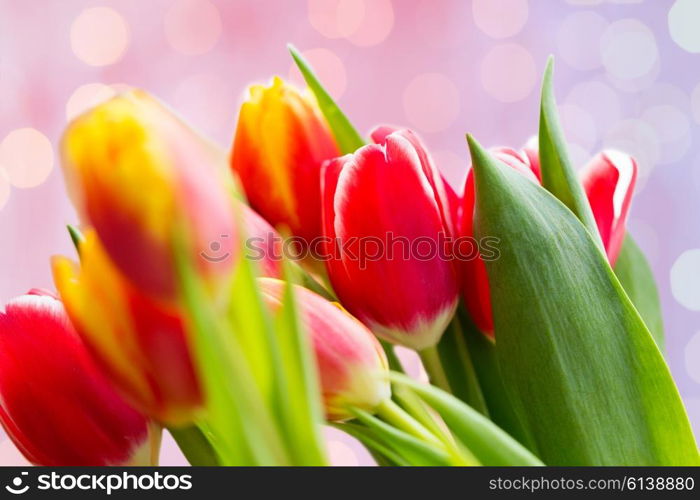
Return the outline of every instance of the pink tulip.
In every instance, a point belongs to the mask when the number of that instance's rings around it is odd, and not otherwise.
[[[390,387],[387,376],[388,364],[380,344],[367,328],[343,309],[305,288],[295,285],[294,290],[302,322],[310,337],[317,364],[326,413],[328,420],[344,420],[353,416],[348,408],[357,408],[372,412],[390,396]],[[258,281],[264,300],[274,312],[280,308],[286,284],[282,281],[270,278],[260,278]]]

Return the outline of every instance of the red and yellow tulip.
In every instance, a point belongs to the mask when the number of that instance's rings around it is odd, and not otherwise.
[[[274,226],[283,226],[293,234],[302,237],[308,242],[321,234],[320,171],[324,161],[338,156],[339,152],[325,120],[322,116],[314,97],[301,92],[276,76],[270,86],[254,85],[249,88],[249,97],[241,106],[231,157],[231,167],[239,177],[251,206]]]
[[[159,297],[172,297],[175,289],[173,235],[178,231],[185,232],[189,238],[192,261],[202,273],[216,280],[227,276],[235,259],[220,262],[200,258],[199,254],[210,247],[212,242],[219,242],[221,254],[231,253],[237,236],[230,190],[225,187],[230,181],[223,155],[213,146],[198,136],[157,101],[144,92],[135,90],[109,100],[76,119],[69,126],[63,138],[63,163],[65,176],[74,202],[85,224],[94,228],[111,259],[134,284],[146,292]]]
[[[178,424],[190,421],[202,403],[202,393],[190,353],[182,312],[176,301],[156,298],[145,293],[124,276],[111,260],[94,231],[88,231],[80,247],[81,261],[79,265],[63,257],[53,258],[54,279],[69,315],[76,329],[104,371],[132,404],[144,413],[161,422]]]
[[[0,316],[0,421],[11,439],[27,459],[36,465],[55,466],[154,465],[157,461],[160,431],[143,416],[126,403],[100,371],[73,328],[60,301],[47,292],[34,290],[27,294],[10,301]]]

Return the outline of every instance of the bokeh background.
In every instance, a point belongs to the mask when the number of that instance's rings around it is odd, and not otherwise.
[[[556,56],[555,86],[561,115],[574,160],[580,165],[601,148],[619,148],[635,155],[642,170],[629,226],[649,258],[659,284],[667,334],[666,355],[697,431],[700,436],[700,125],[700,0],[249,0],[0,0],[0,303],[37,286],[52,288],[48,257],[53,254],[74,254],[64,225],[77,221],[68,201],[59,166],[59,139],[68,119],[130,85],[145,88],[170,104],[196,127],[228,149],[234,133],[238,106],[248,84],[279,74],[300,82],[284,45],[292,41],[314,65],[324,83],[361,131],[381,122],[408,125],[423,135],[441,169],[452,183],[462,182],[467,164],[466,130],[488,145],[522,145],[537,131],[539,82],[548,54]],[[339,433],[328,431],[329,450],[335,464],[373,463],[361,447]],[[20,464],[24,461],[4,434],[0,439],[0,464]],[[165,439],[162,464],[185,463],[171,440]],[[405,356],[414,373],[420,370],[417,359]]]

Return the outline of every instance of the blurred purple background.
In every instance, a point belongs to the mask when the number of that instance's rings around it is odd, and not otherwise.
[[[556,92],[573,159],[580,165],[595,152],[608,146],[634,153],[642,169],[629,226],[651,262],[658,282],[664,311],[667,340],[666,355],[699,435],[700,431],[700,74],[700,0],[311,0],[307,1],[139,0],[0,0],[0,303],[33,287],[52,287],[48,256],[74,253],[64,226],[77,220],[66,195],[58,163],[58,141],[69,118],[128,86],[142,87],[167,102],[204,133],[228,149],[234,132],[238,107],[247,84],[279,75],[299,81],[284,45],[290,41],[304,52],[339,103],[362,131],[382,122],[408,125],[423,135],[441,169],[454,184],[463,180],[468,156],[463,134],[469,130],[484,144],[522,146],[537,130],[540,77],[548,54],[556,55]],[[335,464],[372,463],[366,452],[339,432],[329,431],[329,447]],[[5,436],[0,439],[0,464],[24,463]],[[173,442],[165,440],[163,464],[184,464]],[[409,362],[416,373],[420,364],[412,357]]]

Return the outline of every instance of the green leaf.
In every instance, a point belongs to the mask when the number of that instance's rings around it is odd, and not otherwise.
[[[492,466],[529,466],[542,465],[541,461],[514,439],[479,412],[468,406],[455,397],[433,386],[421,384],[403,375],[392,373],[391,377],[393,381],[409,387],[414,391],[441,416],[451,431],[460,441],[483,465]]]
[[[500,259],[486,262],[494,316],[499,367],[516,412],[535,441],[538,455],[549,465],[688,465],[700,463],[692,431],[670,372],[648,330],[609,266],[606,257],[574,215],[551,194],[494,158],[468,136],[476,182],[476,237],[490,236],[500,239]]]
[[[527,433],[515,412],[511,403],[498,366],[495,342],[482,333],[472,322],[463,306],[459,306],[457,313],[461,321],[463,336],[468,346],[468,350],[473,362],[474,368],[492,421],[521,443],[531,450],[535,449],[534,443]]]
[[[338,146],[342,154],[354,153],[359,148],[365,145],[365,141],[352,125],[348,119],[321,84],[310,65],[293,45],[289,44],[288,48],[295,62],[302,74],[307,84],[315,96],[321,110],[329,125]]]
[[[292,280],[288,280],[281,309],[278,314],[276,323],[277,337],[281,356],[279,370],[277,375],[278,419],[295,465],[322,465],[326,464],[324,443],[320,431],[324,421],[315,360],[307,333],[302,326],[299,319],[292,284]],[[285,277],[290,278],[289,266]]]
[[[211,443],[199,427],[195,425],[182,428],[168,428],[168,430],[175,440],[190,464],[194,466],[215,466],[220,465],[218,457]]]
[[[631,301],[637,309],[651,333],[660,349],[663,351],[664,345],[664,333],[661,306],[658,292],[652,271],[644,255],[629,233],[627,233],[614,269],[616,275]]]
[[[84,240],[84,237],[80,230],[74,226],[68,223],[67,228],[72,242],[79,255],[80,253],[80,246]]]
[[[593,236],[597,243],[602,246],[595,221],[583,188],[579,182],[568,155],[564,135],[559,121],[553,87],[553,58],[550,56],[543,78],[539,135],[539,155],[542,180],[542,185],[563,203],[578,217]]]
[[[229,317],[219,314],[212,299],[187,256],[184,235],[180,235],[177,239],[176,260],[180,292],[186,312],[187,326],[204,392],[206,405],[204,418],[215,439],[211,441],[223,465],[290,465],[290,459],[269,406],[269,397],[257,382],[261,371],[252,369],[250,353],[244,351],[241,344],[242,332],[232,330]],[[249,279],[236,279],[235,299],[251,304],[257,301],[251,297],[258,294],[250,269],[251,263],[246,259],[241,259],[237,262],[236,273]],[[265,332],[257,331],[244,333],[266,338]],[[257,311],[247,310],[245,314],[254,315]],[[259,319],[256,324],[260,325],[265,323]]]

